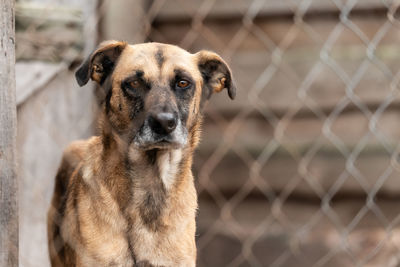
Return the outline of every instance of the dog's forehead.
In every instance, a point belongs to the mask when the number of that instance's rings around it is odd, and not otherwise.
[[[168,76],[177,69],[183,69],[195,75],[198,72],[196,60],[194,55],[183,49],[173,45],[157,43],[145,43],[127,46],[122,53],[114,72],[114,79],[121,80],[128,75],[140,70],[149,78],[154,77]]]

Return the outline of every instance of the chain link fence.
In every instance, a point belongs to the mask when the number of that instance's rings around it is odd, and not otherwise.
[[[201,144],[195,156],[194,171],[199,197],[199,213],[197,219],[198,266],[400,266],[400,168],[399,164],[400,100],[398,85],[400,77],[400,25],[397,17],[400,1],[356,0],[290,0],[284,1],[262,0],[245,1],[211,0],[186,0],[120,1],[104,0],[88,4],[83,22],[75,28],[66,23],[72,33],[59,42],[60,51],[54,51],[54,46],[40,59],[60,62],[66,71],[74,68],[100,39],[122,39],[132,41],[152,41],[176,44],[192,52],[207,48],[218,53],[231,65],[238,90],[237,99],[232,102],[222,94],[214,97],[207,106]],[[61,148],[72,139],[90,135],[95,115],[82,118],[80,110],[67,116],[80,130],[76,133],[67,133],[61,121],[50,134],[51,142]],[[21,32],[20,47],[17,38],[17,58],[24,59],[30,48],[42,51],[46,44],[32,45],[36,42],[29,36],[42,30],[39,24]],[[49,204],[54,172],[27,202],[36,199]],[[39,121],[44,97],[38,97],[35,112],[23,121]],[[53,84],[60,78],[70,81],[65,87],[75,88],[71,74],[57,74]],[[21,187],[33,186],[35,175],[25,175]],[[73,22],[74,12],[67,12],[66,22]],[[21,260],[23,266],[36,266],[26,258]],[[49,165],[59,166],[56,158]],[[83,34],[78,42],[75,34]],[[20,106],[18,116],[24,116]],[[98,109],[90,107],[93,115]],[[21,216],[29,220],[33,215]],[[29,243],[22,249],[30,250]],[[89,96],[83,102],[91,101]]]

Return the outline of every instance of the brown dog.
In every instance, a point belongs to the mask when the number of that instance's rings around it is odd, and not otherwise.
[[[216,54],[207,50],[192,54],[176,46],[157,43],[130,45],[124,42],[108,41],[100,45],[90,56],[75,74],[80,87],[85,85],[90,78],[100,84],[106,94],[101,121],[101,135],[72,143],[65,151],[56,179],[54,195],[48,217],[48,235],[50,255],[52,266],[195,266],[196,257],[195,236],[195,217],[197,205],[197,198],[191,169],[193,152],[199,141],[203,105],[212,94],[226,88],[231,99],[236,96],[229,66]]]

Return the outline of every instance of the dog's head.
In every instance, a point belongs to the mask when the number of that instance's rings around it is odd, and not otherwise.
[[[96,49],[76,72],[76,78],[80,86],[84,85],[91,79],[97,82],[106,92],[105,107],[105,114],[114,132],[121,136],[125,136],[129,143],[141,150],[179,148],[185,146],[188,140],[188,133],[199,120],[203,105],[214,92],[219,92],[226,88],[230,99],[235,98],[235,90],[230,69],[221,57],[212,52],[204,51],[192,54],[176,46],[157,43],[149,43],[133,45],[117,41],[108,41],[103,43]]]

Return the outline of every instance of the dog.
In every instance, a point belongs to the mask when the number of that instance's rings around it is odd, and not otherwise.
[[[54,193],[48,215],[48,241],[51,266],[196,266],[195,221],[197,206],[197,195],[191,170],[193,153],[199,142],[204,105],[213,93],[226,89],[230,98],[234,100],[236,92],[230,69],[225,61],[216,53],[204,50],[193,54],[172,44],[150,43],[131,45],[121,41],[105,41],[95,50],[75,73],[78,84],[82,87],[91,79],[99,84],[105,94],[100,117],[100,134],[84,141],[75,141],[66,148],[55,181]]]

